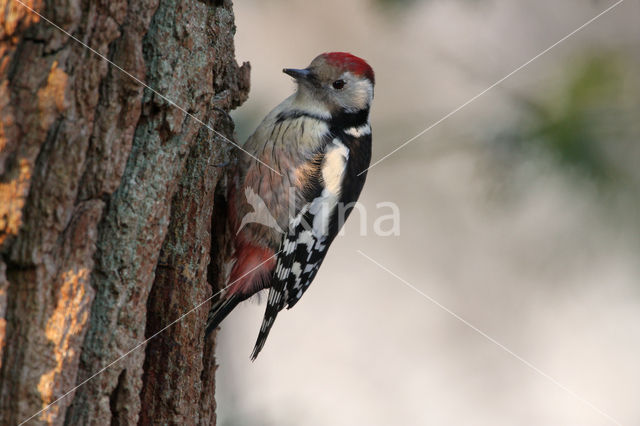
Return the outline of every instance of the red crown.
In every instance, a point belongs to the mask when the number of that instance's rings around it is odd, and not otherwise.
[[[374,72],[370,65],[365,60],[346,52],[331,52],[323,54],[328,64],[342,67],[356,75],[364,76],[370,80],[372,84],[375,84],[375,79]]]

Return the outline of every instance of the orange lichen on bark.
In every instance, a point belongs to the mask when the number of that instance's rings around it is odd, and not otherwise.
[[[29,188],[33,165],[25,158],[20,158],[16,177],[6,182],[0,182],[0,245],[4,242],[8,236],[17,235],[22,221],[22,211]],[[46,85],[37,91],[38,102],[39,122],[42,131],[47,132],[56,120],[69,106],[66,94],[68,82],[68,75],[58,67],[58,62],[54,61],[49,72]],[[4,147],[7,143],[2,125],[0,125],[0,148]]]
[[[22,209],[24,205],[31,177],[31,166],[27,160],[22,159],[19,161],[18,176],[8,182],[0,182],[0,244],[2,244],[7,237],[11,235],[16,236],[22,221]]]
[[[0,153],[3,152],[7,144],[7,133],[6,128],[12,126],[14,123],[14,118],[12,113],[8,106],[10,103],[10,93],[8,85],[8,80],[5,80],[0,83]],[[1,47],[0,50],[0,74],[4,74],[4,69],[8,61],[3,61]]]
[[[40,21],[40,17],[35,13],[31,12],[27,7],[38,12],[42,7],[42,0],[31,1],[29,0],[20,0],[25,6],[13,0],[0,0],[0,27],[2,27],[7,36],[12,36],[15,32],[21,22],[26,26],[29,26]]]
[[[68,81],[68,76],[63,70],[58,67],[58,61],[53,61],[50,72],[47,78],[47,84],[39,90],[37,94],[38,98],[38,108],[41,118],[40,125],[43,130],[47,131],[53,123],[57,116],[65,111],[69,105],[65,95]]]
[[[62,282],[56,306],[46,325],[45,335],[53,345],[53,355],[55,359],[55,365],[51,370],[41,376],[37,388],[41,395],[43,409],[53,402],[58,395],[55,395],[56,387],[56,375],[61,374],[67,361],[75,357],[75,351],[70,342],[73,338],[82,332],[88,319],[89,312],[88,307],[90,298],[86,297],[86,288],[89,284],[89,270],[82,269],[76,272],[72,270],[63,273],[61,277]],[[41,420],[51,423],[57,418],[59,406],[55,405],[42,413]]]

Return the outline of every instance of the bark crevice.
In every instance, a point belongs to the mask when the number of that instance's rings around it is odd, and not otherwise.
[[[110,65],[26,9],[8,0],[0,0],[0,423],[13,424],[25,420],[81,383],[76,391],[37,416],[37,422],[49,424],[115,424],[184,423],[215,424],[214,340],[204,341],[203,330],[208,303],[83,385],[84,381],[119,358],[152,334],[214,294],[222,275],[209,272],[224,261],[224,212],[216,206],[221,196],[214,196],[225,170],[212,165],[228,162],[233,155],[232,146],[199,122]],[[227,113],[245,100],[249,89],[249,66],[235,63],[233,43],[234,23],[231,3],[169,0],[112,1],[105,5],[81,0],[51,0],[34,6],[39,12],[231,140],[234,126]]]

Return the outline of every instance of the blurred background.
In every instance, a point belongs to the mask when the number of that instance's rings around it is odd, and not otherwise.
[[[245,303],[225,321],[219,334],[218,407],[220,425],[573,425],[640,424],[640,1],[627,0],[370,170],[360,202],[368,209],[365,224],[354,212],[342,237],[337,238],[313,285],[295,309],[281,313],[261,355],[254,364],[248,360],[264,313],[264,304]],[[239,139],[244,141],[266,113],[295,89],[291,79],[280,72],[283,67],[304,67],[321,51],[349,51],[368,60],[377,73],[372,119],[375,162],[616,2],[609,0],[447,0],[260,1],[238,0],[235,4],[238,60],[252,63],[252,88],[249,101],[234,113]],[[396,236],[375,236],[374,219],[390,212],[376,207],[379,202],[394,202],[400,209],[400,233]],[[360,254],[358,249],[552,378],[548,379]]]

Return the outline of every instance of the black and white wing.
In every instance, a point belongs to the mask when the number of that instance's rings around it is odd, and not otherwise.
[[[255,359],[262,348],[278,313],[285,307],[290,308],[294,306],[308,288],[315,277],[324,259],[329,247],[349,213],[361,191],[366,177],[366,173],[360,174],[368,166],[370,159],[370,134],[356,137],[343,134],[341,138],[334,138],[325,148],[319,167],[319,172],[312,178],[318,180],[308,185],[316,189],[310,193],[306,203],[294,218],[290,220],[289,227],[283,238],[273,274],[264,319],[251,358]],[[360,150],[357,157],[353,156],[354,150]],[[339,210],[343,212],[343,217],[339,218]],[[347,208],[338,208],[340,203]]]

